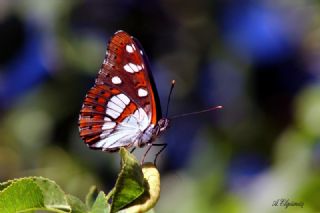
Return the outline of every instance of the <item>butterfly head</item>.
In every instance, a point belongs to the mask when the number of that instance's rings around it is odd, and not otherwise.
[[[158,136],[169,127],[170,120],[167,118],[161,118],[158,122],[156,127],[155,128],[155,135]]]

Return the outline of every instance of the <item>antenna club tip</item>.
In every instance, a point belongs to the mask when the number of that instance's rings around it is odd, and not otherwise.
[[[214,107],[217,109],[223,109],[223,106],[219,105],[219,106]]]
[[[174,80],[172,80],[171,84],[175,84],[176,81]]]

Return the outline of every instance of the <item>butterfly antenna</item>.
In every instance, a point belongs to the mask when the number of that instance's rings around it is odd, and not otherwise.
[[[172,80],[171,85],[170,91],[168,97],[166,111],[165,118],[167,118],[169,109],[169,105],[171,97],[172,92],[175,84],[175,80]]]
[[[169,119],[172,119],[170,120],[183,117],[193,115],[199,114],[212,111],[214,110],[221,109],[224,107],[222,106],[219,105],[219,106],[210,107],[210,108],[204,110],[193,112],[181,114],[173,116]]]

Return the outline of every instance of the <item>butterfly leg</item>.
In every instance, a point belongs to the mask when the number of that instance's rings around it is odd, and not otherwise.
[[[164,150],[167,146],[167,143],[163,143],[159,144],[152,144],[152,146],[161,146],[161,149],[156,153],[154,161],[154,165],[156,165],[156,162],[158,157]]]
[[[130,152],[131,153],[133,153],[135,151],[136,147],[133,147]]]
[[[142,164],[143,164],[147,154],[150,150],[153,144],[152,143],[148,143],[148,147],[146,151],[143,156],[141,163]]]

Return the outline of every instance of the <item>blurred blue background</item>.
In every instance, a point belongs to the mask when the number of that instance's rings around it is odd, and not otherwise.
[[[320,2],[315,0],[288,1],[242,0],[238,1],[206,0],[193,1],[101,0],[64,1],[60,0],[35,0],[17,1],[1,0],[0,8],[0,181],[30,175],[39,175],[54,179],[65,191],[83,198],[92,184],[107,192],[111,189],[119,171],[119,156],[88,149],[79,138],[77,125],[79,112],[86,92],[92,85],[103,60],[107,42],[115,31],[122,29],[139,39],[148,55],[164,110],[171,79],[177,80],[170,107],[170,115],[200,110],[210,106],[223,105],[224,109],[204,114],[173,120],[170,129],[158,140],[169,144],[159,159],[158,165],[162,176],[162,193],[155,212],[320,212],[320,206],[320,43]],[[271,204],[279,198],[304,203],[304,207],[276,207]],[[156,146],[147,158],[152,161],[157,150]],[[142,151],[135,152],[139,159]]]

